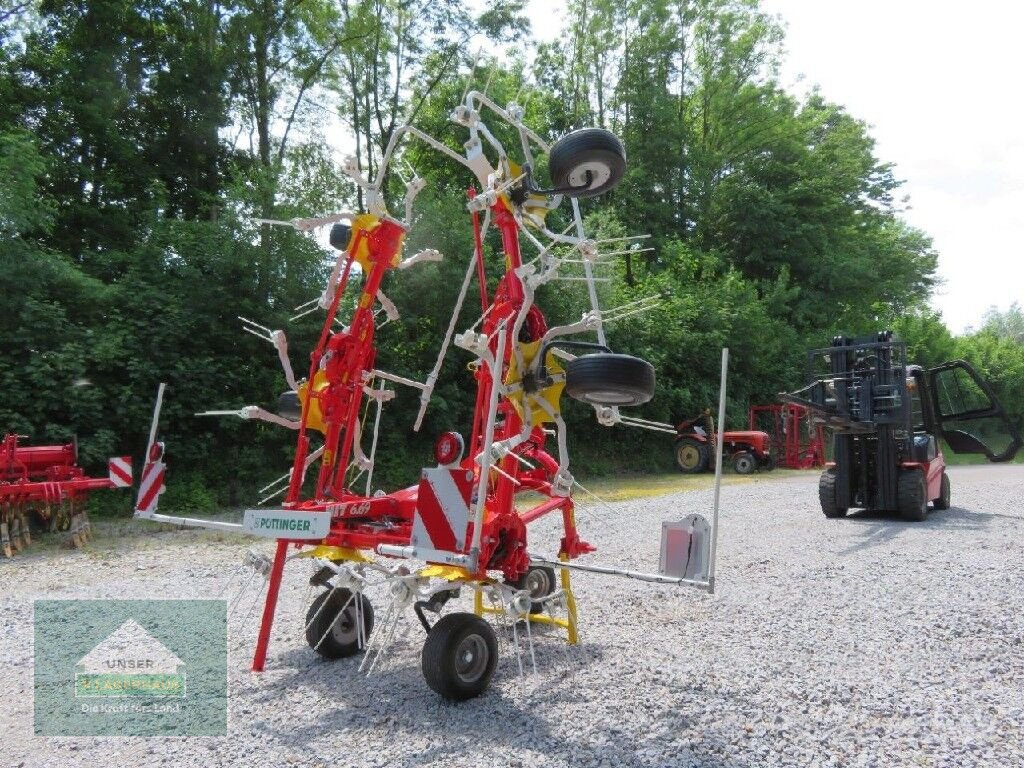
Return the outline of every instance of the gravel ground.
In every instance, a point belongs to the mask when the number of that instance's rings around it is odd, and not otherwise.
[[[536,638],[538,674],[519,678],[513,653],[506,645],[491,687],[484,697],[457,706],[442,702],[425,686],[418,669],[423,633],[414,624],[380,669],[368,678],[356,673],[357,661],[322,662],[301,639],[308,564],[289,565],[266,672],[257,676],[247,671],[258,610],[242,625],[254,592],[242,596],[231,624],[229,736],[175,739],[34,737],[32,726],[32,600],[39,598],[210,598],[225,587],[247,545],[186,532],[108,536],[87,553],[36,546],[12,561],[0,561],[3,621],[0,627],[0,766],[168,765],[244,766],[1020,766],[1024,761],[1024,514],[1018,502],[1024,483],[1024,466],[952,468],[953,508],[916,524],[862,514],[839,522],[826,520],[817,509],[816,474],[756,481],[724,487],[717,595],[590,575],[576,577],[582,643],[572,648],[550,633]],[[711,492],[693,491],[591,508],[580,524],[599,549],[596,561],[654,570],[661,520],[710,509]],[[538,530],[534,541],[553,541]]]

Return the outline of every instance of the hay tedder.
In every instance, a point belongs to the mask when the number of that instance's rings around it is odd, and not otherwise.
[[[31,543],[31,524],[34,518],[40,527],[52,531],[70,531],[70,541],[76,549],[91,538],[91,525],[83,504],[91,490],[128,487],[132,484],[131,457],[115,457],[108,460],[108,478],[89,478],[77,464],[77,443],[37,446],[20,445],[18,435],[6,434],[0,444],[0,536],[4,556],[9,557]]]
[[[577,609],[570,576],[574,570],[613,574],[650,582],[713,589],[717,513],[712,525],[698,514],[664,525],[658,574],[575,561],[596,549],[578,531],[573,490],[582,488],[571,474],[562,394],[593,407],[600,423],[669,431],[672,427],[621,414],[620,408],[642,404],[654,396],[655,374],[649,362],[609,349],[604,325],[653,308],[657,299],[642,299],[607,311],[599,307],[595,271],[626,250],[639,250],[636,236],[596,242],[585,235],[578,200],[611,190],[625,172],[625,151],[616,136],[599,128],[574,131],[551,146],[523,124],[523,110],[513,103],[504,108],[473,90],[450,116],[469,135],[461,154],[410,125],[395,131],[374,181],[365,177],[352,159],[343,169],[364,191],[365,212],[270,223],[308,231],[330,224],[330,242],[339,252],[323,295],[300,310],[327,312],[306,379],[294,378],[284,333],[244,319],[245,329],[276,347],[290,390],[281,395],[276,413],[254,406],[199,415],[232,415],[274,423],[298,433],[292,469],[268,487],[262,504],[284,495],[279,507],[246,509],[241,524],[177,517],[156,512],[164,475],[163,446],[157,439],[161,386],[135,516],[167,523],[244,532],[277,540],[273,560],[253,556],[249,562],[266,577],[267,590],[252,668],[263,669],[285,563],[290,557],[311,558],[317,567],[309,583],[320,590],[306,612],[305,639],[319,655],[335,659],[366,652],[360,668],[372,672],[410,613],[426,631],[421,667],[428,685],[446,699],[461,700],[486,690],[498,659],[498,640],[488,616],[512,633],[520,672],[525,658],[533,659],[532,622],[563,630],[570,644],[577,642]],[[384,275],[442,258],[431,249],[403,258],[403,241],[413,222],[413,201],[426,182],[415,176],[405,184],[404,220],[395,219],[385,207],[381,186],[403,138],[421,141],[469,169],[478,187],[468,191],[467,209],[473,224],[473,251],[433,368],[422,382],[376,369],[375,332],[383,323],[399,319],[398,308],[380,291]],[[453,430],[436,437],[433,466],[423,468],[414,485],[389,493],[372,486],[382,409],[400,385],[417,391],[421,404],[413,429],[420,428],[442,365],[452,343],[468,357],[477,395],[465,438]],[[535,301],[538,288],[564,281],[585,282],[590,305],[577,322],[552,327]],[[488,289],[484,244],[492,226],[500,238],[504,268],[493,294]],[[542,553],[528,534],[532,523],[552,513],[561,517],[561,536]],[[503,122],[517,143],[517,163],[481,117],[485,108]],[[463,332],[455,332],[474,277],[479,291],[479,315]],[[534,176],[535,152],[547,154],[551,185],[542,189]],[[547,219],[567,198],[570,204],[566,229],[556,233]],[[464,592],[472,598],[469,610],[441,612]],[[387,606],[374,608],[368,594],[382,594]],[[524,258],[523,244],[535,251]]]

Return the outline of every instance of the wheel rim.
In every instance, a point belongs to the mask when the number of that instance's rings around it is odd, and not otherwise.
[[[609,406],[616,406],[631,405],[636,402],[636,398],[630,394],[618,391],[595,391],[584,394],[582,399],[595,404]]]
[[[700,452],[694,445],[685,445],[677,449],[677,460],[680,466],[686,469],[690,469],[694,468],[698,465]]]
[[[741,472],[746,472],[752,470],[753,466],[752,462],[749,458],[743,457],[736,462],[736,468]]]
[[[532,598],[539,598],[544,597],[549,594],[551,590],[551,586],[548,573],[541,569],[535,569],[528,573],[526,581],[526,587]]]
[[[568,177],[569,185],[575,188],[597,189],[605,184],[611,176],[611,170],[607,164],[599,161],[589,161],[580,164],[573,168]],[[588,185],[588,173],[591,180]]]
[[[341,644],[347,644],[357,641],[356,608],[351,604],[339,612],[331,626],[331,634],[333,639]]]
[[[480,635],[471,634],[462,639],[456,648],[455,661],[455,672],[461,682],[468,683],[474,683],[482,678],[487,668],[489,659],[489,652],[486,641]]]

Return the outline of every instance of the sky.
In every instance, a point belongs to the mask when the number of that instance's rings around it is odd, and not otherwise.
[[[870,124],[878,159],[894,164],[896,176],[905,181],[902,192],[910,196],[910,209],[903,214],[906,220],[932,237],[939,256],[939,275],[943,281],[932,302],[955,334],[980,325],[984,311],[993,306],[1005,311],[1014,300],[1024,304],[1024,104],[1020,75],[1022,65],[1020,29],[1024,28],[1024,4],[1011,0],[976,0],[968,5],[941,0],[762,0],[762,10],[781,16],[787,28],[782,83],[789,91],[802,93],[815,83],[828,100],[845,105],[850,114]],[[530,0],[529,11],[537,38],[553,40],[560,25],[552,23],[552,16],[564,14],[564,0]]]

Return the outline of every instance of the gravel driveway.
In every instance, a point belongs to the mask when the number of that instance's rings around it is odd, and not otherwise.
[[[460,705],[444,704],[425,686],[418,668],[423,634],[414,621],[383,667],[368,678],[356,673],[357,661],[322,662],[301,639],[309,564],[289,564],[266,672],[258,676],[247,671],[258,615],[254,590],[241,596],[232,617],[229,737],[173,739],[47,739],[32,736],[32,600],[39,598],[210,598],[225,588],[248,544],[189,532],[152,533],[108,534],[88,553],[37,546],[10,561],[0,561],[2,623],[0,627],[0,766],[482,766],[1021,766],[1024,762],[1024,571],[1024,466],[952,468],[953,508],[917,524],[864,515],[827,521],[817,508],[816,473],[724,487],[717,595],[641,584],[604,576],[579,575],[574,582],[580,607],[581,645],[572,648],[550,633],[536,638],[538,674],[520,679],[511,647],[507,645],[487,695]],[[654,571],[661,520],[710,509],[711,491],[701,490],[589,508],[580,526],[600,549],[594,561]],[[534,541],[555,542],[541,530],[532,533]]]

